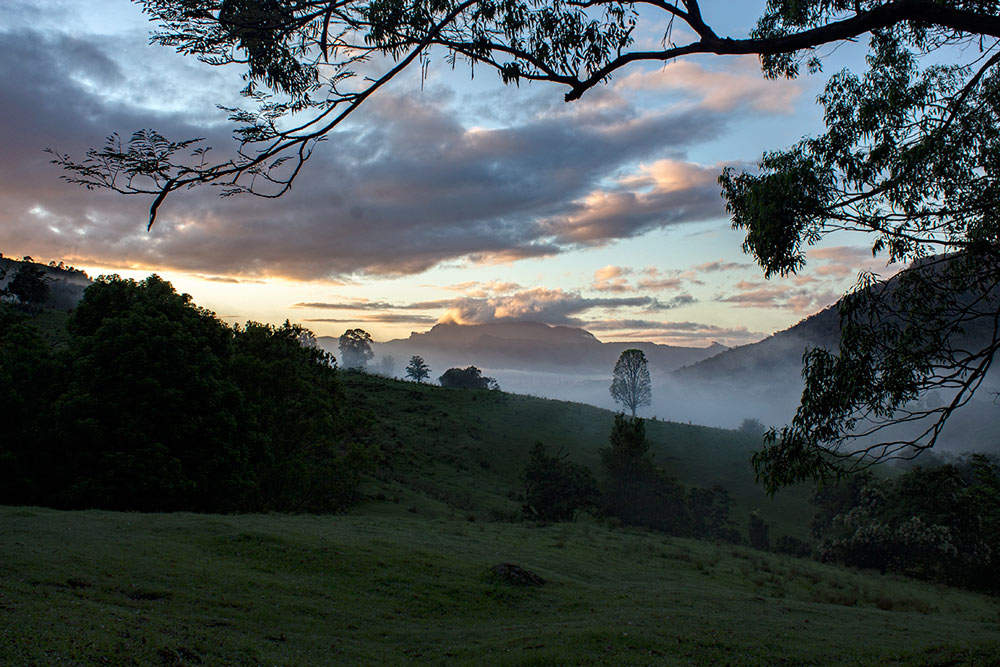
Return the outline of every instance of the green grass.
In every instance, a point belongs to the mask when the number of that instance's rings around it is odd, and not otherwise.
[[[357,664],[361,663],[574,664],[828,664],[832,663],[945,664],[969,660],[993,664],[1000,659],[1000,608],[993,599],[947,588],[846,570],[744,549],[581,523],[547,527],[414,517],[157,515],[0,508],[0,664]],[[541,588],[515,587],[494,577],[489,567],[502,562],[515,562],[548,580]]]
[[[371,411],[378,422],[377,439],[388,452],[388,466],[370,495],[386,497],[387,501],[363,504],[359,511],[368,514],[398,514],[407,512],[434,517],[474,517],[478,519],[516,517],[520,506],[513,498],[520,487],[520,476],[533,443],[540,440],[552,453],[561,450],[571,459],[590,467],[599,478],[599,449],[607,446],[614,415],[610,411],[583,404],[496,392],[453,390],[347,372],[343,376],[351,402]],[[755,482],[748,458],[760,445],[759,440],[728,430],[661,421],[647,421],[647,436],[656,460],[688,486],[724,485],[736,502],[732,516],[744,533],[749,513],[756,508],[772,527],[772,538],[788,533],[805,540],[812,512],[806,487],[785,490],[772,499]]]

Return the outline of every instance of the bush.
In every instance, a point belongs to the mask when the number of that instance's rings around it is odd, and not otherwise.
[[[532,448],[529,460],[522,475],[524,486],[524,503],[521,509],[525,517],[545,521],[572,521],[577,511],[595,507],[599,495],[596,481],[590,470],[584,466],[565,460],[565,456],[549,456],[541,442],[536,442]]]
[[[473,366],[464,369],[454,368],[449,369],[439,377],[439,382],[442,387],[468,389],[499,389],[499,385],[494,378],[483,376],[481,370]]]

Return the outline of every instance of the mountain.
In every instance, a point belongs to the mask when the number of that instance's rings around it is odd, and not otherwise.
[[[426,332],[413,332],[407,339],[396,339],[373,345],[377,361],[382,356],[392,355],[398,364],[405,364],[413,354],[422,356],[435,370],[473,365],[483,369],[537,372],[610,375],[611,370],[623,350],[633,347],[642,349],[648,358],[651,372],[665,373],[714,355],[728,348],[716,343],[704,348],[671,346],[645,342],[625,342],[603,343],[585,329],[534,322],[513,321],[471,325],[452,323],[438,323]],[[337,338],[321,337],[319,344],[337,355]]]
[[[741,375],[746,379],[768,384],[780,379],[796,379],[801,370],[802,357],[806,349],[819,347],[834,350],[839,344],[840,330],[838,306],[835,304],[803,320],[789,328],[775,333],[761,341],[724,350],[716,355],[675,370],[672,375],[682,380],[729,381],[734,375]]]

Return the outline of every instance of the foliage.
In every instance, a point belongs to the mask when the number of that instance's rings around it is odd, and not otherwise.
[[[609,439],[609,446],[600,450],[601,461],[604,474],[602,489],[602,510],[606,515],[616,517],[626,524],[643,526],[678,535],[689,533],[689,525],[684,488],[677,480],[655,466],[645,434],[644,422],[640,419],[626,419],[623,414],[617,414]]]
[[[428,378],[430,374],[430,367],[424,361],[422,357],[415,355],[411,358],[406,370],[406,376],[411,379],[419,383]]]
[[[693,488],[689,490],[687,498],[687,511],[690,521],[690,534],[695,537],[726,542],[738,543],[742,540],[734,522],[730,517],[730,512],[734,502],[728,490],[717,484],[711,488]]]
[[[53,353],[29,327],[13,319],[2,336],[18,345],[0,353],[0,374],[15,377],[8,388],[10,404],[22,407],[17,419],[5,422],[12,447],[3,447],[5,485],[0,485],[1,502],[44,504],[69,508],[92,507],[138,510],[256,511],[335,510],[355,500],[361,474],[370,469],[376,452],[360,444],[349,426],[357,419],[344,408],[343,395],[329,356],[308,342],[312,334],[287,322],[280,327],[251,323],[233,330],[154,274],[141,282],[103,276],[88,288],[68,323],[68,345],[62,353]]]
[[[831,77],[821,97],[827,132],[802,140],[789,150],[765,153],[755,174],[726,170],[720,179],[735,228],[746,229],[745,250],[754,255],[766,275],[795,273],[804,266],[806,249],[832,233],[846,229],[868,234],[872,255],[884,254],[890,262],[910,262],[910,268],[884,284],[873,275],[860,276],[857,289],[840,303],[842,334],[838,351],[810,350],[804,358],[805,392],[792,424],[769,434],[768,446],[753,460],[760,477],[772,490],[800,480],[829,478],[891,458],[910,458],[935,444],[948,417],[972,398],[1000,345],[994,323],[1000,308],[1000,262],[997,258],[1000,162],[1000,52],[994,39],[960,56],[944,47],[983,39],[977,32],[998,36],[986,25],[948,29],[935,21],[897,25],[874,31],[864,75],[843,71]],[[775,10],[772,25],[778,32],[822,23],[826,3],[815,2],[809,11]],[[943,13],[996,12],[996,3],[944,2],[936,8]],[[779,58],[764,61],[769,71],[779,73],[788,62]]]
[[[18,268],[2,292],[15,298],[18,305],[25,310],[37,310],[45,303],[50,291],[50,280],[41,267],[33,262],[31,257],[26,256],[22,260]]]
[[[741,433],[754,437],[760,437],[768,430],[757,418],[744,418],[737,430]]]
[[[36,436],[50,420],[48,409],[60,391],[64,373],[61,364],[38,330],[32,325],[27,316],[0,301],[0,403],[4,415],[0,422],[0,503],[9,503],[21,498],[30,501],[45,484],[50,473],[48,461],[41,450]]]
[[[613,370],[613,378],[610,387],[610,393],[615,402],[631,412],[631,416],[635,418],[637,408],[650,405],[651,399],[651,385],[647,360],[643,352],[637,349],[627,349],[622,352]]]
[[[537,441],[532,448],[522,476],[524,487],[524,503],[521,510],[525,517],[546,522],[571,521],[578,511],[596,507],[598,499],[598,488],[596,480],[590,470],[584,466],[567,460],[565,455],[548,455],[543,444]]]
[[[447,370],[439,378],[439,382],[442,387],[466,389],[483,389],[498,390],[499,386],[494,378],[483,376],[481,370],[474,366],[470,366],[464,369],[452,368]]]
[[[371,347],[373,341],[369,333],[361,329],[352,329],[347,331],[339,337],[338,345],[341,355],[342,367],[349,369],[365,369],[368,361],[375,357]]]
[[[1000,591],[997,557],[1000,552],[1000,465],[984,455],[974,455],[957,464],[927,468],[917,467],[893,480],[881,480],[871,476],[841,492],[817,494],[814,501],[829,519],[818,525],[819,555],[823,559],[993,592]]]

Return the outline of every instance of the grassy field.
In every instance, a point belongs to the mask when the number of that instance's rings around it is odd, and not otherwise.
[[[360,663],[577,664],[819,664],[842,663],[916,664],[995,663],[1000,659],[1000,607],[994,599],[942,587],[851,571],[761,552],[581,523],[547,527],[414,517],[150,515],[102,512],[63,512],[31,508],[0,508],[0,664],[356,664]],[[491,572],[491,565],[513,561],[548,580],[541,588],[514,586]]]
[[[540,441],[553,453],[561,449],[573,460],[588,466],[600,477],[598,449],[607,446],[614,415],[609,411],[587,405],[497,392],[454,390],[346,372],[343,377],[352,403],[371,411],[378,423],[376,438],[388,452],[388,465],[370,494],[388,499],[363,505],[362,511],[369,514],[417,513],[422,516],[487,519],[516,517],[520,506],[512,497],[520,487],[520,477],[533,442]],[[745,534],[748,514],[756,508],[772,527],[772,538],[786,533],[805,540],[813,510],[808,503],[809,488],[791,488],[770,499],[756,483],[748,458],[760,445],[759,439],[728,430],[662,421],[646,421],[647,436],[656,460],[688,486],[724,485],[736,502],[732,516]]]

